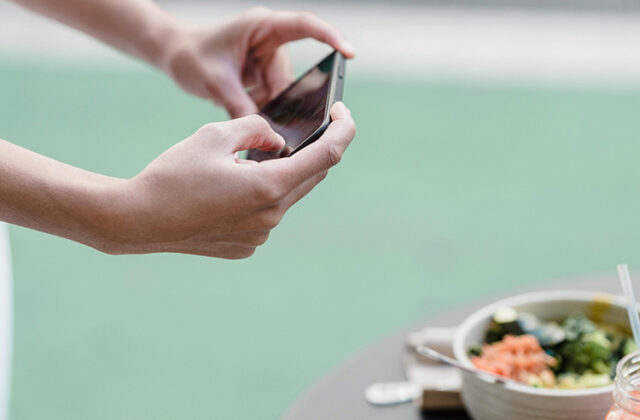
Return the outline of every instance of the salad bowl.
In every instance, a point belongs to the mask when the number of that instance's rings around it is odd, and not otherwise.
[[[613,384],[591,388],[577,389],[540,388],[524,384],[511,384],[507,386],[491,382],[483,378],[462,372],[461,396],[466,408],[474,420],[603,420],[613,401]],[[453,342],[453,353],[460,363],[472,367],[473,363],[469,354],[470,349],[483,343],[487,331],[490,327],[495,313],[501,308],[510,307],[517,311],[534,315],[543,320],[560,320],[577,313],[583,314],[598,323],[627,326],[628,321],[625,303],[622,297],[596,292],[568,290],[527,293],[507,298],[486,306],[471,314],[457,329]]]

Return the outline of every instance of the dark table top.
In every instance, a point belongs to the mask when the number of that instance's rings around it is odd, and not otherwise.
[[[375,407],[366,402],[364,395],[365,388],[372,383],[406,380],[401,360],[405,350],[405,339],[408,334],[428,326],[453,326],[458,324],[473,311],[500,298],[530,291],[550,289],[576,289],[620,293],[621,289],[617,278],[604,276],[591,276],[582,278],[559,281],[550,284],[514,291],[506,295],[496,297],[449,310],[402,329],[382,339],[352,356],[322,378],[301,396],[285,414],[284,420],[414,420],[455,420],[470,419],[465,412],[433,413],[421,413],[416,406],[409,404],[384,407]]]

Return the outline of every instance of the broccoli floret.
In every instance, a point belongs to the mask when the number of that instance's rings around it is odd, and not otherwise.
[[[573,341],[578,339],[581,335],[589,333],[596,331],[597,327],[595,323],[590,320],[583,314],[575,314],[566,318],[562,325],[565,331],[566,339],[569,341]]]
[[[605,333],[599,330],[590,333],[584,334],[580,341],[593,342],[598,344],[609,349],[613,348],[611,341],[607,338]]]
[[[636,351],[636,345],[633,339],[629,338],[625,339],[621,347],[621,356],[625,356],[632,352]]]
[[[562,372],[572,372],[582,374],[589,369],[599,373],[609,372],[610,368],[609,362],[612,356],[610,348],[595,340],[590,341],[584,340],[566,342],[560,346],[558,353],[562,356],[563,363]]]
[[[611,371],[611,366],[606,363],[602,360],[597,360],[592,363],[591,367],[593,371],[597,374],[606,374],[608,377]]]
[[[558,353],[562,358],[562,365],[559,369],[563,372],[568,372],[582,374],[588,370],[599,373],[609,373],[611,370],[611,361],[612,357],[611,342],[603,331],[599,331],[594,323],[582,314],[576,314],[569,317],[563,322],[563,326],[567,340],[559,346]]]

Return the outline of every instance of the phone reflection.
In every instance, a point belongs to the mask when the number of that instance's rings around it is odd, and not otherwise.
[[[331,54],[315,67],[288,88],[276,98],[263,107],[259,113],[270,124],[272,128],[284,138],[286,143],[285,147],[277,152],[268,152],[252,149],[248,155],[250,159],[259,161],[288,156],[294,151],[322,125],[326,114],[327,98],[330,89],[331,75],[335,54]]]

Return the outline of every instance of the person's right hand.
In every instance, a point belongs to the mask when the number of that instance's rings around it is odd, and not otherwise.
[[[226,108],[231,117],[235,118],[255,113],[267,102],[275,97],[295,80],[289,56],[285,46],[289,42],[309,37],[327,44],[349,58],[354,58],[355,51],[338,29],[313,14],[306,12],[274,11],[263,7],[254,7],[236,18],[222,24],[193,27],[178,24],[172,25],[171,35],[163,45],[160,67],[187,91],[200,97],[210,99]]]
[[[331,109],[332,121],[322,138],[290,157],[260,162],[239,160],[234,157],[235,152],[248,149],[276,150],[284,147],[284,140],[259,116],[253,115],[229,121],[205,125],[193,135],[177,144],[158,157],[137,176],[126,182],[125,193],[118,201],[122,210],[105,226],[104,243],[96,247],[106,252],[115,254],[128,253],[175,252],[234,259],[247,257],[253,254],[256,248],[267,240],[270,232],[280,221],[287,209],[305,195],[326,176],[328,169],[338,163],[344,151],[355,135],[355,124],[348,110],[341,102]]]

